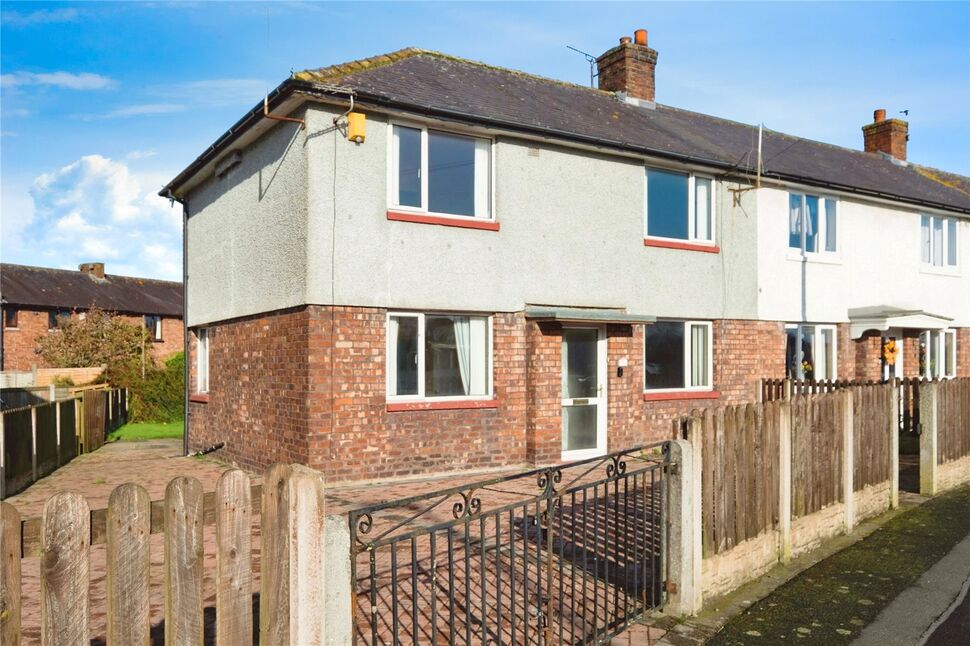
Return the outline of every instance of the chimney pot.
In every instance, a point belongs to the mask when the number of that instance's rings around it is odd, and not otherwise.
[[[647,46],[647,37],[648,33],[646,29],[637,29],[634,34],[635,40],[635,44],[643,46]]]
[[[621,45],[627,45],[631,43],[631,38],[628,36],[624,36],[619,39],[620,46]]]
[[[876,109],[874,112],[874,123],[879,123],[885,121],[886,113],[886,109]]]
[[[102,279],[105,277],[104,266],[104,262],[92,262],[88,263],[81,263],[78,268],[79,272],[89,275],[95,278]]]
[[[900,119],[886,119],[886,109],[876,109],[873,114],[873,123],[863,126],[864,144],[864,150],[868,153],[874,153],[881,152],[903,162],[907,159],[908,123]]]

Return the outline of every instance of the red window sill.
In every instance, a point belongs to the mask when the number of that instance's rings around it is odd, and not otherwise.
[[[686,391],[682,392],[647,392],[643,393],[643,401],[659,401],[692,400],[717,399],[721,394],[717,391]]]
[[[500,227],[499,223],[494,221],[471,218],[464,219],[402,212],[388,211],[387,216],[388,220],[455,227],[493,231],[499,231]]]
[[[685,242],[648,238],[644,238],[644,246],[693,251],[708,253],[720,253],[720,246]]]
[[[195,403],[209,403],[209,394],[194,394],[189,396],[189,401]]]
[[[423,411],[438,410],[479,409],[496,409],[499,405],[498,401],[494,399],[487,400],[443,401],[407,402],[391,403],[387,403],[386,408],[387,412]]]

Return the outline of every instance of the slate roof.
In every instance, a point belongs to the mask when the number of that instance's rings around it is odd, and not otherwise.
[[[0,296],[6,304],[44,308],[85,309],[97,307],[104,311],[182,317],[183,288],[182,283],[106,274],[103,280],[81,272],[3,263],[0,267]]]
[[[757,159],[757,127],[658,104],[652,109],[623,102],[612,93],[475,62],[432,51],[410,48],[392,53],[320,69],[297,72],[277,90],[281,93],[303,91],[340,96],[335,87],[354,89],[361,103],[389,106],[431,115],[443,116],[652,155],[710,165],[732,173],[753,175]],[[763,176],[834,188],[970,214],[970,178],[913,164],[902,165],[884,156],[835,146],[766,129],[763,135]],[[215,145],[166,187],[175,189],[207,161],[231,143],[233,133],[248,125],[246,116]],[[261,105],[249,115],[259,118]]]

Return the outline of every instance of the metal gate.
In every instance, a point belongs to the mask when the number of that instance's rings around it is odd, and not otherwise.
[[[606,642],[647,611],[664,603],[666,484],[670,463],[667,443],[658,443],[596,458],[452,487],[356,509],[350,515],[352,573],[355,589],[355,642],[359,644],[581,644]]]

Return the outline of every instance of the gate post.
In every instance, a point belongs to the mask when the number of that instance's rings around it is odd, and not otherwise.
[[[792,415],[791,402],[786,400],[776,403],[777,425],[779,436],[779,460],[778,467],[779,479],[778,506],[779,558],[782,563],[787,563],[792,559],[791,516],[792,491],[791,486],[792,458]]]
[[[347,515],[327,515],[324,522],[324,556],[326,572],[325,599],[325,646],[350,646],[353,642],[353,604],[354,584],[351,574],[351,538]]]
[[[697,570],[702,564],[695,561],[695,546],[700,545],[699,527],[695,527],[694,473],[693,453],[691,446],[687,441],[678,439],[670,442],[669,447],[670,464],[668,486],[669,497],[668,512],[668,566],[666,586],[668,594],[665,610],[673,615],[696,615],[700,609],[700,590],[696,589]]]
[[[900,381],[897,377],[891,381],[890,401],[891,413],[890,436],[890,508],[894,509],[899,507],[899,441],[900,427],[902,418],[900,390]]]
[[[921,382],[920,387],[920,395],[919,410],[921,429],[919,437],[920,475],[920,494],[924,496],[931,496],[937,493],[938,413],[938,384],[931,382]]]
[[[854,453],[854,395],[852,389],[846,389],[841,392],[842,435],[843,451],[842,460],[844,517],[845,533],[851,533],[855,525],[854,473],[855,458]]]

